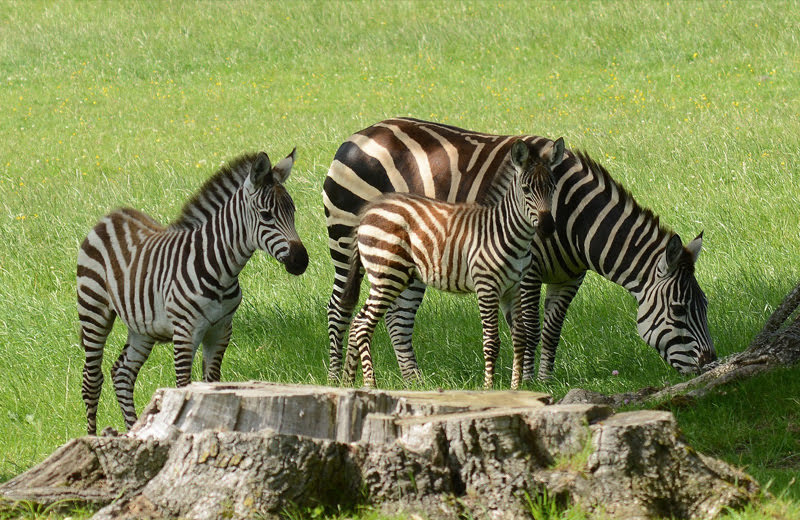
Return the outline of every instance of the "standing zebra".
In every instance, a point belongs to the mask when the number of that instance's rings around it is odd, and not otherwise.
[[[308,264],[308,255],[295,230],[293,201],[283,185],[290,173],[295,157],[294,151],[273,167],[266,153],[250,154],[237,158],[214,175],[184,207],[178,219],[165,228],[143,213],[129,208],[117,210],[104,217],[90,232],[80,247],[77,265],[77,299],[82,341],[86,357],[83,375],[82,395],[87,409],[88,434],[95,434],[97,407],[103,382],[102,363],[104,345],[117,315],[128,327],[127,341],[111,371],[115,390],[128,430],[136,420],[133,391],[138,372],[156,342],[173,342],[177,387],[190,384],[193,357],[201,341],[203,345],[203,372],[205,381],[219,381],[222,358],[231,336],[231,319],[242,299],[238,275],[254,252],[260,248],[275,257],[293,275],[303,274]]]
[[[637,329],[641,337],[677,370],[688,373],[717,358],[707,329],[706,299],[694,276],[694,266],[701,249],[702,234],[685,246],[678,235],[663,225],[651,211],[640,207],[629,193],[610,177],[606,170],[586,155],[567,153],[562,163],[555,169],[556,187],[553,197],[554,234],[546,239],[536,236],[531,246],[535,261],[522,283],[523,298],[532,306],[531,338],[542,338],[538,376],[545,379],[551,375],[561,328],[569,305],[583,281],[588,268],[625,287],[638,301]],[[328,311],[330,346],[330,378],[335,381],[341,375],[342,339],[354,309],[341,295],[349,270],[353,228],[358,224],[357,216],[364,204],[386,192],[410,192],[449,202],[495,203],[503,196],[512,176],[507,153],[516,138],[524,139],[538,155],[553,145],[545,137],[493,135],[407,118],[384,120],[350,136],[338,149],[324,183],[323,198],[335,275]],[[419,374],[410,339],[415,315],[424,295],[425,285],[414,281],[386,313],[385,320],[404,378]],[[525,358],[524,379],[532,378],[538,339],[528,343]],[[540,284],[547,283],[542,329],[539,323]]]
[[[485,206],[467,203],[451,204],[413,194],[394,193],[377,199],[366,206],[356,232],[357,245],[343,297],[349,307],[358,300],[362,265],[370,282],[369,297],[353,322],[346,361],[346,381],[353,381],[355,350],[360,354],[365,385],[374,386],[375,382],[369,344],[377,323],[400,294],[417,278],[429,286],[451,292],[476,292],[483,330],[483,351],[485,363],[484,388],[492,388],[494,367],[499,352],[498,307],[502,301],[516,318],[520,308],[518,284],[531,264],[531,241],[540,222],[543,230],[552,232],[551,199],[554,185],[552,171],[563,159],[564,143],[560,138],[554,144],[546,160],[529,153],[528,144],[518,139],[511,148],[511,163],[515,171],[509,188],[496,206]],[[516,389],[521,381],[525,346],[524,329],[515,317],[512,334],[514,354],[511,388]]]

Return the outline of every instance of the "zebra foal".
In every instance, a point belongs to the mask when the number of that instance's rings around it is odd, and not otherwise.
[[[564,153],[563,138],[555,142],[547,159],[530,152],[525,142],[516,140],[511,149],[511,162],[515,172],[509,189],[497,205],[485,207],[473,204],[452,204],[412,194],[395,193],[378,199],[367,206],[362,215],[356,233],[356,247],[352,260],[353,264],[344,288],[344,299],[351,308],[357,300],[362,275],[359,264],[363,267],[370,282],[369,297],[351,326],[345,365],[345,382],[353,382],[356,364],[355,351],[359,352],[365,386],[375,386],[375,381],[370,349],[371,337],[379,320],[415,278],[433,287],[450,292],[476,292],[483,330],[484,388],[492,388],[495,364],[499,351],[498,306],[515,314],[521,309],[518,286],[532,259],[530,245],[537,228],[551,234],[554,228],[550,207],[554,183],[552,169],[562,161]],[[511,388],[516,389],[521,381],[526,340],[523,320],[513,320],[512,338],[514,351]]]
[[[96,434],[96,414],[103,381],[102,362],[104,346],[116,316],[124,322],[128,330],[127,342],[111,370],[116,395],[128,430],[136,420],[133,392],[138,372],[156,342],[173,342],[177,387],[190,384],[193,357],[199,345],[203,344],[203,376],[206,381],[219,381],[221,362],[231,336],[231,320],[242,299],[238,275],[254,252],[259,249],[275,257],[293,275],[303,274],[308,264],[308,255],[296,232],[294,222],[295,205],[283,185],[289,176],[296,155],[294,151],[273,167],[265,152],[239,157],[213,175],[185,206],[177,220],[165,228],[142,212],[128,208],[116,210],[99,221],[81,245],[77,263],[77,300],[81,340],[86,356],[83,373],[82,396],[86,406],[88,434]]]

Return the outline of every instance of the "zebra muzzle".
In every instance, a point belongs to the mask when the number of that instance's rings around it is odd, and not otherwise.
[[[713,362],[717,361],[717,357],[716,353],[713,349],[706,351],[702,352],[699,358],[699,365],[701,368]]]
[[[284,264],[287,272],[293,275],[300,275],[304,273],[308,265],[309,261],[307,250],[301,242],[297,241],[298,242],[290,242],[289,250],[286,256],[280,259]]]
[[[555,225],[554,220],[550,211],[543,211],[539,213],[539,219],[537,228],[537,232],[540,236],[545,237],[549,237],[554,233],[555,229]]]

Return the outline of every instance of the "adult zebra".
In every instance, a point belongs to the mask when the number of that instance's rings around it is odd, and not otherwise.
[[[204,380],[219,381],[221,362],[231,336],[231,320],[242,298],[238,275],[257,248],[266,251],[284,265],[289,273],[297,275],[304,273],[308,263],[308,255],[295,230],[293,201],[283,185],[290,173],[295,157],[295,150],[273,167],[265,152],[240,156],[211,177],[183,209],[178,219],[165,228],[143,213],[129,208],[117,210],[104,217],[90,232],[80,247],[77,265],[77,299],[82,341],[86,357],[83,375],[82,395],[87,409],[87,430],[90,435],[96,433],[96,414],[103,381],[102,360],[105,343],[117,315],[128,327],[127,341],[111,371],[115,389],[128,430],[136,420],[133,391],[138,372],[156,342],[173,342],[177,386],[189,385],[194,354],[202,341]]]
[[[707,327],[707,301],[693,273],[701,249],[702,233],[684,247],[680,237],[662,224],[652,212],[639,206],[630,193],[613,180],[605,169],[584,153],[567,152],[564,160],[554,171],[557,187],[552,199],[556,232],[549,238],[535,237],[532,247],[535,262],[522,284],[524,298],[537,308],[534,322],[527,325],[533,337],[542,337],[538,378],[548,378],[552,373],[556,350],[567,309],[580,286],[588,268],[625,287],[638,301],[637,331],[671,366],[686,374],[717,358]],[[545,137],[486,134],[410,118],[394,118],[377,123],[352,135],[339,147],[324,182],[323,191],[330,250],[335,269],[333,289],[328,308],[330,348],[329,378],[338,380],[341,372],[342,340],[354,310],[342,302],[342,291],[349,269],[353,228],[358,224],[358,214],[365,202],[393,191],[416,193],[450,202],[473,201],[484,204],[495,204],[504,194],[512,175],[507,152],[516,138],[524,139],[540,157],[554,143]],[[424,294],[424,284],[411,284],[384,317],[404,378],[419,375],[411,341],[414,318]],[[524,377],[531,379],[534,369],[538,339],[527,344]],[[540,330],[538,308],[542,283],[547,283],[543,324]]]

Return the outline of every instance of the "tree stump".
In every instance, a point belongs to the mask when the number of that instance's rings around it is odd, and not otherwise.
[[[368,503],[389,512],[419,512],[429,518],[459,518],[466,514],[492,518],[518,518],[526,512],[526,504],[546,498],[562,505],[577,504],[588,511],[628,518],[672,516],[679,518],[711,518],[727,507],[740,507],[755,497],[759,487],[748,475],[724,463],[697,453],[682,441],[674,419],[669,412],[647,411],[613,414],[608,406],[580,404],[546,406],[548,395],[526,392],[434,392],[386,391],[252,383],[234,384],[193,384],[181,389],[160,389],[127,435],[112,437],[84,437],[68,442],[38,466],[0,486],[0,497],[46,504],[82,503],[102,507],[93,518],[178,518],[197,519],[275,517],[288,510],[322,507],[334,510]]]

